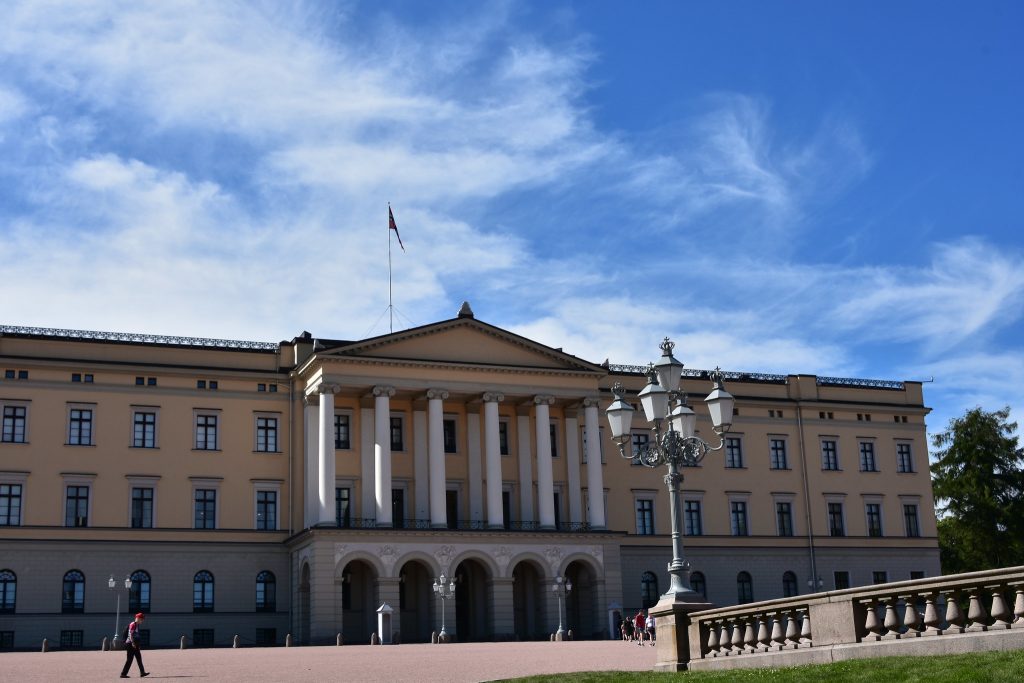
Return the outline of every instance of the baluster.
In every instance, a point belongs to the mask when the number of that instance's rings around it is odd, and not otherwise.
[[[733,654],[743,654],[743,639],[744,635],[743,630],[743,622],[739,618],[733,621],[732,640],[732,647],[730,651]]]
[[[948,633],[962,633],[965,631],[964,622],[964,617],[958,602],[959,595],[953,591],[946,594],[946,618],[947,625],[943,632]]]
[[[771,634],[771,641],[775,642],[774,648],[780,650],[784,649],[785,636],[783,626],[783,613],[775,613],[773,616],[773,624]]]
[[[743,651],[746,653],[752,653],[757,651],[756,647],[757,641],[755,635],[754,623],[755,619],[747,619],[745,627],[743,641]]]
[[[1024,628],[1024,584],[1017,583],[1019,584],[1014,584],[1016,594],[1014,610],[1015,618],[1013,625],[1014,628]]]
[[[940,628],[941,621],[936,606],[936,601],[937,595],[934,593],[928,593],[925,597],[926,606],[924,617],[924,622],[925,630],[920,634],[924,636],[941,635],[942,632]]]
[[[719,654],[722,656],[726,656],[730,653],[731,643],[730,627],[728,621],[723,620],[721,626],[719,637]]]
[[[967,618],[969,623],[966,631],[971,632],[982,632],[987,630],[988,615],[982,602],[980,597],[981,587],[975,587],[970,589],[970,601]]]
[[[1007,629],[1011,628],[1013,617],[1007,605],[1003,595],[1004,586],[989,587],[992,592],[992,598],[991,615],[993,622],[991,629]]]
[[[796,613],[794,610],[787,610],[787,617],[786,640],[785,645],[786,649],[795,649],[798,647],[799,639],[799,634],[797,626]]]
[[[884,630],[877,613],[877,601],[872,599],[865,602],[866,608],[866,618],[864,626],[869,635],[866,639],[877,641],[881,639]]]
[[[706,643],[706,650],[704,654],[708,654],[712,656],[716,656],[719,643],[718,636],[718,629],[716,624],[712,622],[707,625],[708,635]]]
[[[761,652],[768,652],[771,648],[771,639],[768,624],[770,617],[767,615],[761,615],[758,620],[757,641],[756,651]]]
[[[801,622],[800,643],[802,646],[809,647],[813,645],[812,637],[811,624],[809,613],[809,609],[801,610]]]
[[[904,638],[913,637],[919,637],[921,629],[921,620],[914,600],[917,596],[912,594],[901,597],[905,604],[903,619],[903,623],[904,629],[902,635]]]
[[[885,616],[883,624],[886,630],[883,639],[899,639],[901,636],[901,621],[897,610],[897,606],[899,599],[897,596],[891,596],[886,599],[885,606]]]

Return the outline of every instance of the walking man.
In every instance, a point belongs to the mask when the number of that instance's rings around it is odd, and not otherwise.
[[[126,661],[124,666],[120,675],[121,678],[129,678],[128,673],[131,667],[133,659],[137,662],[141,677],[145,677],[149,675],[145,670],[141,656],[138,629],[141,622],[145,619],[145,615],[141,612],[136,614],[134,619],[128,626],[125,639],[126,657]]]

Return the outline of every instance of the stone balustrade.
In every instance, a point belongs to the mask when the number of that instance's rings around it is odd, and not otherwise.
[[[722,669],[823,663],[845,659],[910,654],[933,654],[995,649],[1024,649],[1024,566],[1003,569],[867,586],[689,613],[688,635],[691,669]]]

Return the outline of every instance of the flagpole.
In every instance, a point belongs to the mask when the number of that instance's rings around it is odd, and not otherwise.
[[[390,236],[392,231],[389,224],[388,233],[389,238],[388,243],[388,263],[389,285],[389,304],[388,308],[389,314],[389,324],[390,332],[393,333],[393,315],[392,292],[392,274],[391,251],[391,243]],[[389,217],[390,215],[390,202],[389,204]]]

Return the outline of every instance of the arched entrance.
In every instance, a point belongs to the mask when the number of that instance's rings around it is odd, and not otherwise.
[[[404,564],[399,573],[399,615],[400,642],[405,643],[429,642],[432,629],[434,595],[430,570],[423,562],[412,560]]]
[[[597,603],[597,574],[591,566],[581,561],[573,561],[566,568],[565,575],[572,584],[572,590],[566,598],[566,629],[572,629],[575,639],[605,639],[602,621],[598,616]]]
[[[461,642],[480,641],[489,640],[492,636],[490,626],[491,591],[489,586],[490,574],[485,566],[478,560],[466,559],[457,566],[454,576],[456,587],[456,638]]]
[[[376,631],[377,609],[378,604],[376,572],[370,564],[361,560],[352,560],[345,565],[339,578],[342,601],[342,635],[346,643],[355,643],[368,644],[372,633]]]
[[[309,642],[310,632],[310,571],[308,563],[303,563],[300,573],[299,593],[298,636],[299,643],[306,644]]]
[[[545,627],[543,616],[544,596],[542,580],[544,572],[536,562],[525,560],[518,563],[513,571],[514,632],[518,640],[546,640]]]

